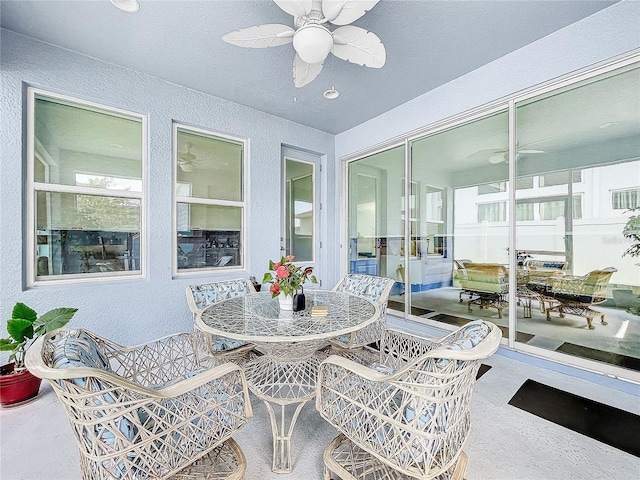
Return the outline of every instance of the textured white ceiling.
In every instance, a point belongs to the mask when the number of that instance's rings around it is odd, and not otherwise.
[[[317,79],[303,88],[295,88],[292,79],[293,48],[291,44],[265,49],[246,49],[225,43],[220,37],[227,32],[256,24],[271,23],[292,24],[293,19],[270,0],[140,0],[140,12],[133,14],[121,12],[107,0],[1,0],[0,26],[10,30],[275,115],[334,134],[344,131],[517,49],[613,4],[618,0],[515,0],[493,1],[478,0],[446,1],[422,0],[383,0],[354,24],[376,33],[387,48],[387,64],[381,69],[371,69],[348,63],[330,55]],[[322,93],[333,85],[342,93],[337,100],[324,100]]]

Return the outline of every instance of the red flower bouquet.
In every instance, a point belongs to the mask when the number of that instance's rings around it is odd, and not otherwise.
[[[281,293],[292,296],[299,290],[304,283],[308,280],[315,284],[318,283],[316,278],[312,273],[312,267],[300,267],[291,263],[294,258],[293,254],[281,258],[279,262],[275,263],[271,260],[269,262],[269,272],[265,272],[262,283],[271,283],[270,290],[272,298],[277,296]]]

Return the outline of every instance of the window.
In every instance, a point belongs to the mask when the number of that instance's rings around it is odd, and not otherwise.
[[[569,171],[565,170],[565,171],[554,172],[545,174],[539,177],[539,183],[540,187],[559,185],[567,185],[569,182],[570,177],[573,183],[580,183],[582,180],[581,170]]]
[[[187,272],[225,268],[243,267],[244,212],[244,158],[246,146],[243,140],[211,133],[204,130],[174,124],[175,204],[175,272]]]
[[[534,220],[534,207],[533,203],[516,203],[516,221],[530,221]]]
[[[565,201],[548,201],[539,203],[540,220],[555,220],[560,217],[565,217]],[[578,219],[582,218],[582,195],[573,195],[573,219]]]
[[[631,189],[616,191],[612,191],[612,208],[615,210],[629,210],[637,208],[640,208],[640,188],[634,188],[636,189]]]
[[[507,219],[506,202],[492,202],[494,203],[480,204],[478,206],[478,222],[486,221],[491,222],[505,222]]]
[[[516,178],[516,190],[521,190],[532,189],[533,187],[533,176],[522,176]]]
[[[502,181],[500,182],[495,182],[486,184],[482,184],[477,186],[479,195],[488,194],[507,191],[507,181]]]
[[[124,276],[141,276],[143,271],[142,236],[144,195],[143,180],[145,118],[139,115],[79,101],[29,88],[28,93],[28,173],[29,183],[28,208],[29,214],[28,283],[33,284],[47,281]]]

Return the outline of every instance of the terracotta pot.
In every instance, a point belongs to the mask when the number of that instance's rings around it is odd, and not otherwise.
[[[41,379],[32,375],[28,370],[18,373],[14,373],[14,364],[10,363],[0,367],[0,405],[4,407],[16,404],[32,398],[38,394],[41,383]]]

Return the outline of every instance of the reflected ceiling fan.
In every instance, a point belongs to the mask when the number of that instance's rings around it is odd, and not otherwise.
[[[194,171],[197,169],[207,169],[211,168],[215,169],[218,168],[215,164],[215,162],[208,161],[207,159],[203,159],[199,158],[194,154],[190,151],[194,146],[190,143],[186,143],[186,152],[178,153],[178,164],[182,171],[189,173]]]
[[[508,149],[485,149],[473,153],[467,156],[467,159],[485,160],[492,164],[497,164],[508,161],[509,154]],[[546,152],[542,150],[528,149],[521,149],[516,146],[516,158],[519,158],[523,154],[539,154]]]
[[[379,0],[273,0],[281,9],[294,17],[293,23],[295,28],[280,24],[265,24],[245,28],[225,34],[222,39],[230,44],[251,48],[263,48],[293,43],[295,54],[293,64],[293,79],[296,87],[303,87],[315,79],[323,68],[323,64],[329,53],[344,60],[366,67],[377,68],[384,66],[386,59],[385,47],[375,34],[359,27],[348,25],[362,16],[376,5]],[[340,26],[332,31],[328,29],[327,23]]]

